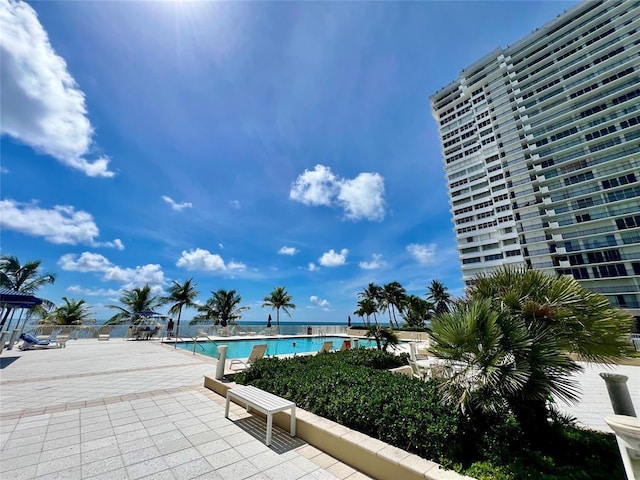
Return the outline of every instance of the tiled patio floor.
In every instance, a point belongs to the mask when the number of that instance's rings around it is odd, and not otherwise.
[[[127,342],[113,338],[108,342],[81,340],[69,342],[66,349],[4,352],[0,360],[0,444],[1,448],[0,477],[16,479],[188,479],[192,478],[241,480],[334,479],[364,480],[370,478],[275,427],[272,447],[264,445],[265,423],[236,406],[232,407],[231,421],[224,418],[223,399],[202,386],[204,374],[213,374],[215,367],[213,361],[152,342]]]

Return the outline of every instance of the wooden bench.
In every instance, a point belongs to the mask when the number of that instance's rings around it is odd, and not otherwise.
[[[233,399],[245,404],[248,412],[252,408],[263,413],[267,416],[266,439],[266,446],[271,445],[273,418],[273,414],[287,410],[291,410],[290,436],[295,437],[296,419],[295,413],[296,409],[295,403],[282,398],[275,395],[252,386],[242,386],[228,390],[226,398],[225,418],[228,418],[230,401]]]

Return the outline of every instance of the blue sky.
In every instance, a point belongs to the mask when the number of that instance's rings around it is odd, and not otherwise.
[[[238,2],[0,2],[2,117],[0,192],[1,254],[41,260],[44,271],[57,273],[56,283],[38,294],[60,304],[62,296],[86,300],[100,320],[113,314],[104,305],[116,304],[122,290],[149,283],[159,294],[174,280],[195,279],[203,304],[214,289],[235,289],[250,308],[242,320],[263,322],[269,311],[260,307],[262,298],[278,285],[285,286],[297,306],[291,320],[308,322],[341,321],[356,308],[357,294],[369,283],[401,282],[410,294],[424,295],[431,280],[439,279],[456,295],[462,290],[437,131],[428,97],[455,79],[461,70],[499,46],[508,46],[572,6],[575,2]]]

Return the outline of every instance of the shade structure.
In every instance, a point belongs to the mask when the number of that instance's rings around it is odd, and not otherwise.
[[[272,324],[271,326],[272,319],[270,314],[268,315],[267,328],[271,328]]]
[[[34,296],[21,293],[8,289],[0,289],[0,307],[4,308],[19,309],[26,309],[31,308],[36,305],[40,305],[44,302],[40,299]]]
[[[148,318],[155,317],[160,317],[164,316],[162,314],[149,309],[146,309],[139,312],[136,312],[136,314],[142,317]]]
[[[350,315],[348,316],[347,325],[349,327],[351,327],[351,319]]]

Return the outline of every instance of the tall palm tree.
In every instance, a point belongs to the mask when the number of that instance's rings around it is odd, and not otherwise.
[[[395,281],[384,285],[380,293],[381,303],[384,309],[389,312],[389,321],[391,329],[395,321],[396,327],[400,327],[396,317],[396,309],[399,313],[403,308],[406,296],[406,291],[402,285],[399,282]]]
[[[405,303],[405,307],[402,313],[402,316],[404,320],[408,325],[418,327],[423,327],[425,321],[429,319],[434,308],[434,304],[415,295],[407,295]]]
[[[372,282],[370,282],[367,287],[363,289],[363,291],[358,293],[358,297],[364,300],[369,300],[374,307],[374,311],[372,313],[374,317],[374,322],[378,325],[377,319],[377,315],[378,309],[380,305],[380,301],[381,287]]]
[[[143,287],[136,287],[130,290],[125,290],[122,296],[119,300],[124,307],[119,305],[108,305],[107,308],[118,310],[119,311],[106,322],[107,325],[117,325],[129,322],[134,325],[138,324],[143,317],[140,313],[148,310],[152,310],[162,304],[161,298],[151,293],[151,288],[148,284]]]
[[[270,307],[277,310],[277,317],[278,333],[280,330],[279,314],[281,309],[290,317],[289,309],[295,309],[296,305],[291,302],[292,298],[286,291],[285,287],[281,286],[278,286],[267,296],[263,300],[262,307]]]
[[[22,294],[32,295],[39,289],[46,284],[55,282],[55,275],[51,273],[41,274],[40,271],[41,260],[36,260],[28,261],[22,266],[17,257],[13,256],[4,255],[0,257],[0,287],[6,288]],[[6,307],[0,323],[0,330],[4,326],[11,313],[14,308]],[[43,299],[44,306],[51,306],[53,303]]]
[[[440,282],[434,279],[428,287],[427,299],[432,302],[435,306],[436,313],[446,313],[450,311],[451,297],[447,290],[449,289]]]
[[[169,310],[169,315],[177,315],[176,331],[175,336],[179,338],[179,330],[182,310],[185,308],[197,307],[195,300],[199,293],[196,289],[197,285],[193,283],[193,278],[190,278],[182,284],[176,281],[172,281],[172,285],[168,288],[168,295],[160,298],[161,304],[166,304],[173,303]],[[175,343],[173,347],[178,347]]]
[[[553,277],[536,270],[508,267],[503,267],[487,275],[478,277],[469,291],[468,300],[455,305],[452,312],[436,316],[432,323],[433,352],[439,357],[468,364],[468,368],[442,385],[446,397],[461,403],[463,407],[489,409],[509,408],[533,439],[541,438],[547,423],[547,401],[551,396],[571,402],[578,401],[579,390],[570,375],[583,369],[569,354],[574,353],[588,361],[610,363],[622,357],[629,348],[628,339],[632,319],[623,311],[611,307],[605,297],[581,287],[573,278],[567,276]]]
[[[373,313],[374,316],[377,309],[376,304],[372,299],[364,298],[358,301],[358,309],[353,313],[361,317],[366,316],[366,322],[367,326],[370,326],[370,317]],[[377,319],[375,323],[377,326]]]
[[[87,323],[94,323],[96,319],[92,319],[93,313],[90,308],[86,305],[85,300],[68,299],[67,297],[62,297],[64,304],[60,306],[48,316],[39,322],[42,324],[72,325],[83,325]]]
[[[242,317],[242,312],[249,310],[249,306],[239,306],[243,298],[236,294],[236,290],[228,290],[220,289],[217,291],[212,291],[212,297],[207,300],[206,304],[198,307],[199,314],[195,316],[189,324],[193,325],[213,319],[216,326],[219,322],[222,327],[226,327],[229,322],[235,322]]]

